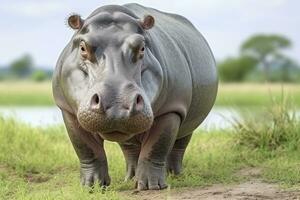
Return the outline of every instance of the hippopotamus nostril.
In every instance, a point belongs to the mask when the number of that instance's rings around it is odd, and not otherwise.
[[[133,106],[133,110],[137,112],[139,112],[143,110],[144,106],[144,101],[143,97],[139,94],[137,94],[135,98],[134,104]]]
[[[140,105],[143,104],[143,97],[142,96],[138,94],[136,98],[136,105]]]
[[[97,93],[93,95],[91,99],[90,106],[92,110],[100,110],[101,106],[100,99],[99,95]]]

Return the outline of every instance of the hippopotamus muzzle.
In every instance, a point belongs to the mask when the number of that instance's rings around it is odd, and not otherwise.
[[[150,103],[142,90],[133,83],[126,84],[110,79],[110,83],[97,84],[90,90],[86,96],[80,103],[77,114],[78,121],[82,127],[88,131],[100,134],[105,139],[112,141],[118,141],[118,142],[126,140],[135,135],[147,131],[152,126],[153,120],[153,115]]]

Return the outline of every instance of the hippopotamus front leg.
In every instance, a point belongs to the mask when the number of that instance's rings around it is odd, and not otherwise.
[[[70,139],[77,154],[80,162],[80,172],[81,184],[85,186],[93,186],[97,182],[102,186],[108,186],[110,183],[110,178],[108,173],[108,169],[106,155],[103,146],[103,140],[100,136],[96,134],[90,133],[81,128],[76,118],[71,114],[67,112],[63,112],[63,116],[64,120]]]
[[[137,168],[136,175],[137,186],[138,190],[145,190],[149,189],[152,190],[159,189],[163,189],[167,187],[167,184],[165,183],[166,171],[166,164],[167,156],[172,148],[176,139],[177,134],[179,126],[181,121],[179,116],[175,113],[169,113],[156,118],[152,127],[149,132],[146,133],[143,140]]]

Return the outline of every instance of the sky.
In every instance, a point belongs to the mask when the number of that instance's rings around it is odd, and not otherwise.
[[[183,15],[191,21],[205,37],[210,45],[215,56],[218,61],[225,59],[226,57],[238,55],[239,47],[241,43],[250,36],[257,33],[263,33],[267,34],[274,33],[284,35],[292,40],[293,44],[292,48],[285,52],[300,63],[300,1],[296,0],[215,0],[174,0],[170,1],[156,0],[101,0],[78,1],[64,0],[53,0],[49,1],[43,0],[30,0],[26,1],[20,0],[1,0],[0,9],[0,66],[6,65],[10,64],[13,60],[27,53],[33,56],[36,67],[45,67],[53,69],[59,55],[64,47],[70,39],[74,32],[66,26],[66,19],[72,13],[79,13],[83,18],[87,17],[90,13],[98,7],[109,4],[123,4],[133,2],[158,9],[164,11]]]

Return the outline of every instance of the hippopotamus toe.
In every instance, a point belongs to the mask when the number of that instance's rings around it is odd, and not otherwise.
[[[151,161],[143,160],[144,161],[139,161],[136,173],[136,186],[138,190],[155,190],[164,189],[168,187],[168,186],[165,181],[165,166],[163,165],[152,163]]]
[[[99,182],[100,186],[109,186],[110,184],[110,180],[111,180],[109,175],[108,172],[107,164],[97,160],[94,161],[94,162],[87,164],[81,163],[81,167],[80,174],[81,183],[83,186],[87,186],[90,187]]]

